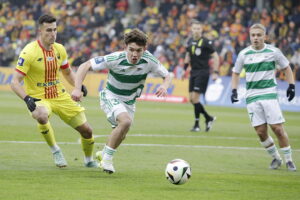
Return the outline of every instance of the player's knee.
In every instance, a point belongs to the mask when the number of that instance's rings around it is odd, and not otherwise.
[[[125,129],[129,129],[132,123],[132,121],[129,117],[127,118],[122,118],[124,119],[120,120],[119,125],[120,125]]]
[[[199,99],[191,98],[190,101],[192,104],[195,104],[199,102]]]
[[[286,134],[282,126],[273,126],[272,129],[274,133],[275,133],[277,137],[284,137]]]
[[[42,124],[46,124],[48,121],[48,114],[44,112],[40,112],[38,113],[34,116],[33,116],[38,122],[38,123]]]
[[[75,129],[80,133],[83,138],[88,139],[92,138],[92,134],[93,130],[92,129],[89,125],[88,123],[84,123],[84,124],[76,128]]]

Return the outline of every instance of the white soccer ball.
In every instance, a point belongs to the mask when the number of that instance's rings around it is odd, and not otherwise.
[[[173,184],[180,185],[186,183],[187,181],[191,176],[191,169],[189,163],[181,159],[174,159],[167,164],[165,172],[166,178]]]

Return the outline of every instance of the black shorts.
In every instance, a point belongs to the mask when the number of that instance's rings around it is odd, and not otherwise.
[[[189,92],[193,92],[191,91],[197,92],[202,94],[206,94],[205,93],[207,89],[209,78],[209,73],[197,73],[197,75],[191,74],[191,76],[189,80]]]

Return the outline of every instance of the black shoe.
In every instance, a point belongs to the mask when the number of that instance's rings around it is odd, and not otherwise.
[[[206,132],[210,131],[211,127],[212,129],[213,122],[218,118],[214,117],[211,117],[208,121],[207,119],[205,123],[206,125],[206,129],[205,130]]]
[[[282,160],[281,160],[274,158],[270,164],[269,168],[271,169],[275,169],[273,170],[280,168],[281,164],[282,164]]]
[[[194,132],[200,132],[200,127],[199,126],[195,126],[189,131]]]
[[[294,163],[292,161],[288,161],[286,164],[287,170],[290,171],[296,171],[296,167]]]

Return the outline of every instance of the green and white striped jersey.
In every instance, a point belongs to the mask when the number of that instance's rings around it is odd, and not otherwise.
[[[239,54],[233,69],[231,70],[236,73],[240,73],[244,67],[246,74],[246,104],[259,100],[268,99],[277,99],[277,92],[276,85],[277,87],[276,76],[276,69],[282,69],[286,68],[289,64],[289,62],[279,49],[273,46],[268,44],[264,44],[264,48],[260,50],[255,50],[250,46],[242,50]]]
[[[109,71],[106,85],[106,89],[116,95],[122,101],[128,104],[133,104],[136,98],[140,96],[144,87],[144,84],[148,74],[150,73],[156,76],[165,78],[168,74],[168,72],[166,69],[149,51],[145,51],[141,58],[137,64],[132,64],[128,61],[126,51],[121,51],[119,52],[115,52],[105,56],[101,56],[93,58],[91,60],[92,69],[96,71],[105,69],[109,69]]]

